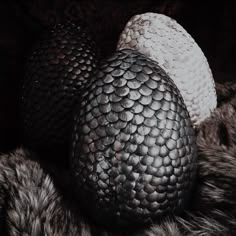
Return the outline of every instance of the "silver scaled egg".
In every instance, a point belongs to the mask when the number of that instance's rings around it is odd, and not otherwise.
[[[116,52],[101,64],[96,76],[90,80],[83,93],[80,108],[78,108],[75,116],[72,142],[71,161],[72,172],[76,182],[79,201],[85,208],[87,213],[97,222],[113,227],[117,225],[122,226],[144,224],[169,214],[174,214],[183,211],[188,202],[196,171],[196,144],[195,133],[189,115],[182,97],[177,87],[163,69],[159,67],[157,63],[134,50],[127,49]]]

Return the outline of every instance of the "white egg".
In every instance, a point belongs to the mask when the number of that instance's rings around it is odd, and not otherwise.
[[[136,15],[130,19],[122,33],[117,46],[118,49],[129,48],[134,49],[140,52],[154,60],[163,68],[175,83],[180,91],[185,102],[193,124],[195,126],[199,125],[203,120],[210,116],[211,112],[216,108],[217,104],[215,85],[212,73],[207,60],[201,49],[187,31],[183,27],[170,17],[161,14],[153,13],[144,13],[146,14]]]

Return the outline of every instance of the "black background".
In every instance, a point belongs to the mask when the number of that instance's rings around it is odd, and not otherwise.
[[[21,144],[18,130],[18,109],[19,87],[24,74],[24,64],[27,53],[33,43],[41,32],[49,26],[61,21],[66,18],[81,19],[87,23],[94,34],[101,52],[101,59],[112,53],[115,49],[119,35],[130,17],[137,13],[152,12],[163,13],[170,16],[178,21],[193,37],[202,49],[208,60],[214,76],[215,80],[219,82],[234,80],[236,63],[236,13],[234,5],[234,1],[184,1],[132,0],[128,1],[122,0],[119,1],[109,0],[19,0],[0,1],[0,151],[5,151]]]

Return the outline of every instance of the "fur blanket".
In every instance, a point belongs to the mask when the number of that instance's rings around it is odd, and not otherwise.
[[[109,232],[104,229],[98,227],[83,216],[78,206],[79,204],[73,196],[73,188],[70,183],[70,176],[66,169],[59,169],[49,172],[49,164],[41,163],[35,155],[20,147],[12,153],[0,155],[0,195],[1,231],[10,236],[65,235],[75,235],[88,236],[92,235],[117,236],[121,235],[146,236],[184,236],[197,235],[207,236],[214,235],[223,236],[236,235],[236,119],[236,84],[226,83],[225,85],[217,84],[217,90],[219,106],[211,116],[197,129],[198,159],[198,173],[190,208],[181,216],[171,217],[162,219],[161,222],[155,223],[148,227],[140,229],[136,232]]]

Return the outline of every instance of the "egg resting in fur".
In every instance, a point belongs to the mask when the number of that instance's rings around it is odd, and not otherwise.
[[[194,130],[187,110],[181,95],[178,89],[166,73],[160,68],[156,62],[133,50],[127,49],[116,52],[102,64],[97,74],[88,85],[84,91],[80,108],[77,112],[74,123],[71,165],[77,187],[78,198],[89,214],[98,222],[112,227],[116,225],[126,226],[132,223],[146,223],[166,215],[181,212],[187,204],[196,171],[196,143]]]

